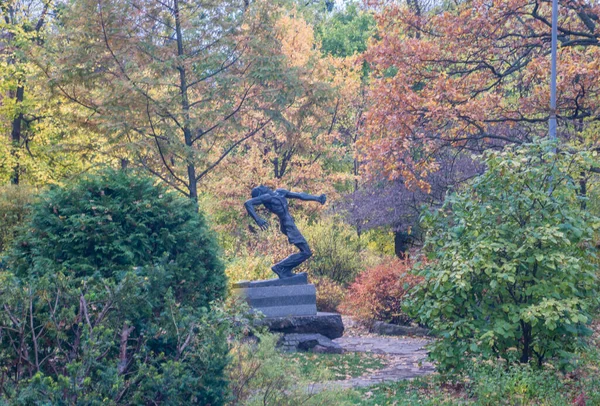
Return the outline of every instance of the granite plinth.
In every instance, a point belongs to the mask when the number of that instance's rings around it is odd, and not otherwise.
[[[291,284],[270,286],[258,285],[251,285],[233,290],[233,293],[243,297],[252,308],[261,312],[268,318],[275,317],[305,316],[316,315],[316,290],[314,285],[305,283],[303,284]],[[281,279],[284,281],[291,278]]]
[[[319,334],[331,340],[343,336],[344,328],[341,315],[333,313],[317,313],[316,304],[316,290],[314,285],[307,283],[306,273],[302,273],[289,278],[250,282],[246,281],[240,282],[234,285],[233,293],[242,297],[254,309],[263,313],[267,317],[258,322],[268,327],[271,331],[286,334]]]

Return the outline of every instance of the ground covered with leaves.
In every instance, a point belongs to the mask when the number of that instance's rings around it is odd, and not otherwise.
[[[592,326],[594,333],[589,340],[589,347],[579,353],[572,369],[561,371],[549,364],[543,369],[527,365],[515,365],[508,367],[503,364],[470,360],[465,375],[451,379],[436,374],[414,380],[383,384],[340,392],[338,400],[343,404],[382,406],[387,405],[479,405],[483,406],[502,405],[578,405],[600,405],[600,321],[596,321]],[[320,355],[303,355],[298,358],[305,362],[314,362],[313,367],[303,366],[302,371],[310,371],[319,365],[324,365],[329,361]],[[354,360],[350,354],[345,354],[345,362],[351,365]],[[362,371],[369,372],[366,366]]]
[[[298,365],[302,373],[309,379],[320,376],[322,371],[328,371],[330,380],[342,380],[349,379],[372,373],[387,366],[388,362],[385,356],[380,354],[364,353],[328,354],[295,353],[286,356],[290,361]]]

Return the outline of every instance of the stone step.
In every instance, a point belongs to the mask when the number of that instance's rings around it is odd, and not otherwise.
[[[315,315],[317,313],[315,303],[310,305],[279,306],[255,308],[253,309],[261,312],[268,318],[290,317],[305,316]]]

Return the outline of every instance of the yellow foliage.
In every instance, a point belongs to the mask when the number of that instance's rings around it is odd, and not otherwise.
[[[230,284],[245,280],[260,280],[273,278],[275,274],[269,269],[272,265],[269,258],[265,256],[252,256],[244,256],[237,258],[226,266],[226,274],[230,283]]]

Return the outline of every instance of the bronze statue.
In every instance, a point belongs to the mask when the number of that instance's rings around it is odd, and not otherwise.
[[[259,186],[252,189],[251,199],[245,202],[245,207],[249,214],[261,229],[265,230],[268,226],[267,221],[258,217],[253,207],[262,204],[271,212],[275,214],[279,217],[281,232],[288,237],[289,243],[293,244],[301,251],[293,254],[276,264],[271,268],[281,279],[294,276],[293,269],[308,259],[312,254],[307,242],[296,226],[292,217],[289,212],[287,198],[308,201],[317,201],[325,205],[326,197],[324,194],[316,196],[305,193],[297,193],[282,189],[278,189],[274,191],[265,186]]]

